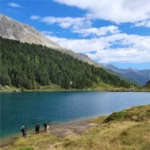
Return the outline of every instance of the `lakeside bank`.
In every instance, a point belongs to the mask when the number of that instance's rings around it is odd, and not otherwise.
[[[1,149],[6,150],[38,150],[36,149],[45,150],[70,150],[70,149],[74,150],[78,149],[83,150],[94,150],[98,149],[105,150],[127,150],[131,149],[138,150],[149,150],[150,144],[150,105],[143,106],[138,106],[118,112],[113,113],[107,117],[98,117],[88,120],[82,120],[64,124],[65,125],[58,125],[53,128],[50,133],[44,133],[37,135],[29,135],[28,139],[20,138],[16,140],[10,146],[9,144]]]
[[[86,118],[75,119],[70,121],[58,122],[48,123],[49,127],[49,128],[46,133],[53,134],[57,136],[62,138],[66,136],[67,134],[71,134],[72,132],[71,130],[73,129],[73,132],[78,133],[82,133],[85,129],[87,129],[92,126],[94,125],[92,123],[91,125],[91,120],[97,117],[88,117]],[[22,138],[22,134],[21,132],[17,132],[17,133],[12,134],[4,137],[4,138],[1,139],[0,147],[2,148],[8,146],[8,145],[12,145],[15,141],[21,138]],[[35,134],[35,130],[33,127],[32,129],[28,129],[27,132],[27,138],[33,135],[37,135]],[[44,130],[43,124],[41,124],[40,130],[40,134],[44,134],[45,133]]]
[[[55,85],[56,86],[44,86],[38,89],[30,89],[30,90],[22,88],[10,87],[12,86],[8,87],[8,85],[6,88],[0,89],[0,93],[7,92],[63,92],[67,91],[65,92],[81,91],[97,91],[112,92],[150,92],[150,89],[148,88],[141,87],[139,88],[128,88],[116,87],[108,86],[100,87],[93,85],[93,87],[89,88],[79,89],[75,89],[69,88],[71,89],[65,89]]]

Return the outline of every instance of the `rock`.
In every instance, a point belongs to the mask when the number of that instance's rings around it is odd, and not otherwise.
[[[16,89],[12,92],[20,92],[18,91],[20,90]]]
[[[6,89],[8,90],[9,88],[10,87],[6,85],[5,88]]]

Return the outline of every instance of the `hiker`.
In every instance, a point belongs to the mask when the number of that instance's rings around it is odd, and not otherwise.
[[[47,126],[48,126],[47,122],[44,122],[44,129],[45,133],[47,130]]]
[[[37,133],[38,135],[40,128],[40,124],[38,122],[35,127],[35,133]]]
[[[26,139],[27,135],[26,134],[27,126],[23,126],[25,125],[22,126],[20,131],[22,132],[22,137],[25,137]]]

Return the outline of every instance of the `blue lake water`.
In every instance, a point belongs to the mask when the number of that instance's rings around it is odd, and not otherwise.
[[[1,133],[1,138],[15,133],[19,133],[22,125],[26,125],[30,128],[33,128],[38,121],[42,125],[44,121],[56,122],[69,121],[75,119],[90,117],[107,114],[127,108],[132,106],[150,104],[150,93],[142,92],[98,92],[92,91],[90,92],[38,92],[16,93],[0,93],[1,113],[1,121],[0,125]]]

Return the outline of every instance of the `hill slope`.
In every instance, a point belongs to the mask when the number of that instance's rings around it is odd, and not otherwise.
[[[23,24],[8,17],[4,15],[0,14],[0,36],[4,37],[5,38],[10,39],[17,40],[24,43],[26,42],[31,44],[32,43],[37,44],[41,44],[41,45],[49,47],[62,52],[65,53],[69,54],[69,55],[73,56],[73,57],[83,61],[96,66],[100,67],[103,66],[99,64],[94,62],[90,59],[88,58],[83,54],[79,54],[72,52],[74,51],[68,50],[62,47],[48,39],[45,35],[41,33],[34,28],[26,24]]]
[[[5,85],[12,85],[16,87],[23,87],[27,89],[38,89],[42,85],[47,85],[56,84],[66,89],[72,88],[79,89],[90,87],[94,84],[98,84],[100,82],[117,87],[123,87],[128,88],[133,85],[128,82],[122,80],[118,77],[109,73],[102,68],[99,68],[74,58],[67,54],[62,53],[58,51],[45,47],[46,46],[25,43],[21,43],[17,41],[0,38],[1,42],[1,52],[0,50],[1,62],[0,84]]]

